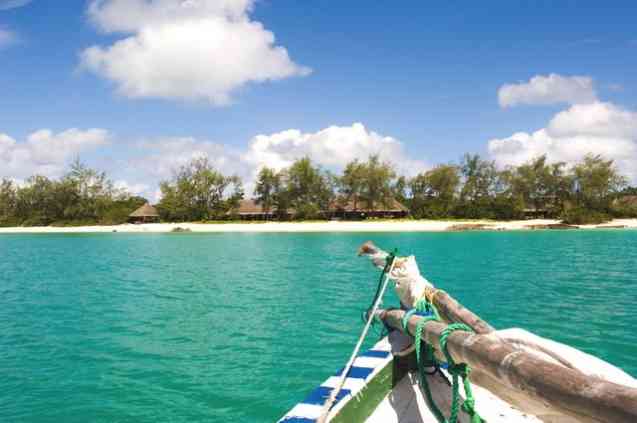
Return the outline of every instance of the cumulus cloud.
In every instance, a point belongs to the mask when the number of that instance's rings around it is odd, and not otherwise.
[[[596,102],[597,96],[593,84],[592,78],[587,76],[564,76],[553,73],[547,76],[539,75],[533,77],[527,82],[522,82],[514,84],[506,84],[500,87],[498,91],[498,98],[500,106],[504,108],[511,107],[521,104],[542,105],[560,103],[579,104]]]
[[[216,168],[225,174],[232,174],[240,176],[244,182],[247,195],[251,196],[256,176],[261,167],[266,166],[279,170],[289,166],[297,159],[308,156],[316,163],[331,171],[341,171],[348,162],[355,159],[365,160],[369,155],[376,154],[384,160],[394,163],[401,174],[413,175],[425,169],[427,165],[422,161],[413,159],[405,152],[404,145],[394,138],[369,131],[362,123],[355,123],[350,126],[333,126],[314,132],[305,132],[295,129],[291,129],[267,135],[258,135],[252,138],[245,149],[236,149],[216,142],[191,138],[168,138],[142,142],[140,146],[142,154],[132,162],[133,167],[141,170],[156,180],[169,178],[173,171],[196,157],[208,157]]]
[[[261,167],[266,166],[280,170],[289,166],[296,160],[307,156],[325,169],[340,172],[349,161],[356,159],[366,160],[369,155],[376,154],[383,160],[393,162],[400,174],[411,176],[427,168],[424,161],[414,159],[406,152],[404,144],[397,139],[369,130],[362,123],[355,123],[349,126],[331,126],[316,132],[304,132],[293,128],[275,133],[254,136],[242,149],[214,141],[189,137],[169,137],[138,141],[133,148],[129,148],[123,161],[109,177],[114,178],[116,187],[155,201],[159,199],[157,188],[161,180],[169,179],[178,168],[199,157],[207,157],[215,168],[226,175],[236,175],[242,178],[247,196],[251,196],[257,174]],[[79,130],[70,129],[59,133],[43,130],[32,133],[23,142],[19,142],[7,135],[0,133],[0,177],[9,177],[23,180],[34,174],[57,177],[63,174],[69,162],[81,152],[97,149],[107,154],[111,137],[107,131],[100,129]]]
[[[516,133],[507,138],[490,140],[488,144],[489,152],[499,165],[518,165],[545,153],[550,161],[564,161],[570,164],[582,159],[587,153],[598,154],[614,160],[621,172],[631,178],[633,182],[637,181],[637,113],[607,102],[596,102],[588,104],[578,104],[556,114],[546,127],[531,133],[522,132]]]
[[[6,10],[21,7],[26,5],[30,3],[32,1],[30,0],[0,0],[0,10]]]
[[[369,131],[362,123],[355,123],[350,126],[332,126],[313,133],[304,133],[296,129],[292,129],[268,135],[258,135],[251,140],[249,147],[243,158],[255,168],[267,166],[279,169],[289,166],[296,159],[308,156],[318,163],[330,169],[340,170],[349,162],[355,159],[365,159],[371,154],[379,155],[381,159],[392,162],[403,172],[410,174],[416,173],[426,167],[422,161],[412,159],[404,152],[403,144],[394,138]]]
[[[144,141],[140,143],[141,155],[132,160],[134,166],[155,179],[165,179],[171,177],[174,171],[187,164],[195,158],[206,157],[216,169],[225,174],[235,174],[243,177],[247,176],[246,163],[242,162],[238,153],[228,146],[207,140],[202,140],[190,137],[168,137],[150,141]]]
[[[0,177],[25,178],[35,174],[51,177],[56,177],[61,175],[69,161],[81,152],[88,151],[107,144],[109,139],[109,133],[102,129],[94,129],[82,130],[73,128],[62,132],[55,133],[47,129],[43,129],[32,133],[22,143],[7,135],[0,133]]]
[[[149,185],[142,183],[131,183],[125,180],[118,180],[114,182],[114,187],[119,190],[135,195],[147,196],[150,189]]]
[[[81,66],[114,82],[121,94],[133,98],[155,98],[197,100],[206,100],[215,105],[224,105],[230,101],[232,93],[245,84],[279,80],[290,77],[307,75],[311,69],[296,64],[290,58],[286,49],[275,44],[274,34],[264,28],[261,23],[251,20],[249,15],[254,0],[109,0],[94,0],[88,8],[89,19],[104,32],[130,34],[109,46],[92,46],[81,53]]]

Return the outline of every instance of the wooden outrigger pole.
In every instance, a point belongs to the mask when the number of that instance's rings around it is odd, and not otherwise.
[[[543,360],[529,353],[514,348],[496,337],[457,331],[448,336],[447,348],[455,362],[467,364],[487,377],[477,380],[472,372],[472,380],[490,390],[489,378],[531,400],[536,400],[551,408],[584,422],[596,422],[633,423],[637,422],[637,389],[628,387],[585,375],[578,371]],[[429,345],[439,345],[440,337],[447,324],[431,321],[426,323],[422,333]],[[379,315],[389,326],[402,331],[402,320],[405,310],[384,310]],[[423,317],[413,316],[408,321],[408,334],[413,336],[417,325]],[[516,406],[524,409],[524,403]]]
[[[475,333],[455,331],[450,334],[447,340],[447,349],[455,363],[465,363],[472,367],[471,380],[527,413],[554,416],[548,421],[555,422],[564,421],[564,416],[569,416],[579,422],[592,423],[637,423],[637,389],[588,375],[561,363],[559,359],[555,363],[523,350],[500,338],[495,329],[444,291],[428,286],[425,290],[425,298],[438,309],[442,322],[432,321],[425,323],[422,333],[425,342],[433,346],[439,346],[442,333],[450,323],[463,323],[474,329]],[[381,311],[377,314],[386,324],[394,329],[404,332],[403,325],[404,310],[391,309]],[[369,241],[359,248],[359,254],[372,256],[383,252]],[[408,320],[406,335],[414,336],[416,328],[422,317],[415,315]]]

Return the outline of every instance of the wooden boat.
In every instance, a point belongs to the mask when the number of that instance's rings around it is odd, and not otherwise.
[[[456,363],[466,363],[470,368],[476,410],[486,422],[609,423],[637,423],[637,380],[610,364],[568,346],[544,339],[519,329],[497,331],[445,292],[428,285],[424,291],[425,298],[435,305],[440,315],[440,321],[428,321],[423,326],[421,339],[429,345],[439,345],[441,336],[450,323],[464,323],[474,331],[455,331],[447,335],[446,344],[448,353]],[[377,317],[393,330],[370,349],[356,357],[325,421],[355,423],[439,423],[419,383],[415,353],[405,348],[412,343],[417,326],[424,317],[413,315],[403,324],[406,311],[401,309],[378,310]],[[323,418],[324,404],[342,377],[342,369],[311,392],[279,421],[283,423],[311,423]],[[445,369],[424,375],[430,387],[433,402],[447,418],[451,412],[452,394],[451,377]],[[457,422],[471,423],[471,416],[464,410],[459,411]],[[436,348],[436,359],[445,360]]]

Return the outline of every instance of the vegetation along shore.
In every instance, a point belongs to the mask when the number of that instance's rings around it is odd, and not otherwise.
[[[324,170],[307,158],[298,159],[288,168],[277,171],[266,166],[260,169],[253,192],[248,196],[239,177],[224,175],[213,168],[207,158],[197,158],[174,172],[173,177],[160,183],[161,198],[154,209],[162,223],[154,225],[137,225],[140,231],[167,231],[178,227],[167,223],[198,222],[221,222],[220,230],[232,230],[228,223],[245,218],[241,205],[250,200],[253,209],[249,216],[272,221],[261,230],[330,230],[338,228],[375,230],[381,227],[377,222],[354,223],[338,225],[315,222],[298,226],[281,223],[288,221],[308,221],[362,219],[369,217],[407,217],[407,221],[384,222],[383,226],[403,230],[510,229],[538,228],[559,223],[575,225],[596,225],[618,219],[626,219],[605,226],[633,226],[631,218],[637,218],[637,188],[629,186],[625,177],[619,174],[613,162],[600,156],[589,155],[571,168],[564,163],[549,163],[544,155],[519,166],[500,169],[492,162],[468,153],[456,164],[443,164],[410,178],[398,175],[391,163],[383,162],[376,156],[350,162],[340,176]],[[104,173],[87,167],[77,159],[59,180],[36,175],[23,182],[4,178],[0,183],[0,227],[102,227],[106,230],[123,230],[128,226],[110,227],[127,223],[132,213],[149,201],[119,188]],[[189,225],[190,230],[216,230],[212,225]]]

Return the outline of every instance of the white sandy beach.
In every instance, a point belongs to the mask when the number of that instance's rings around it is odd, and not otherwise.
[[[508,221],[504,222],[483,220],[458,221],[417,220],[377,221],[284,222],[244,223],[165,223],[143,224],[127,224],[112,226],[50,227],[24,227],[0,228],[0,233],[98,233],[111,232],[134,233],[167,233],[179,228],[193,232],[261,232],[266,233],[289,232],[433,232],[476,229],[493,230],[524,230],[541,229],[541,225],[559,224],[558,220],[540,219],[530,220]],[[613,221],[599,225],[579,225],[583,229],[600,228],[626,228],[637,229],[637,219],[617,219]]]

